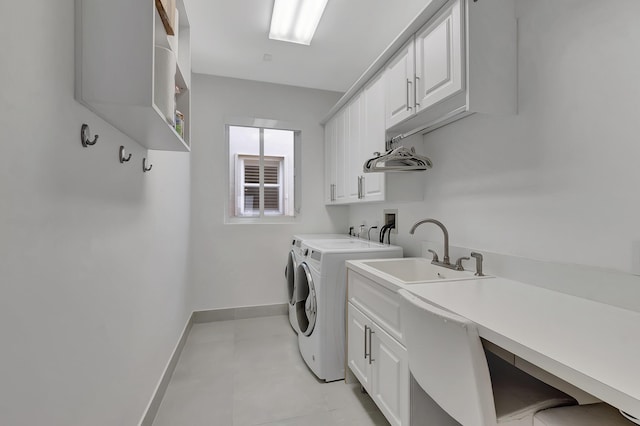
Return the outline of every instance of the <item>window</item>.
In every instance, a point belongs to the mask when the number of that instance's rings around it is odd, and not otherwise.
[[[236,213],[237,216],[257,216],[260,212],[260,177],[259,170],[260,156],[239,155],[237,160],[236,169],[240,174],[236,188],[236,198],[238,202]],[[284,157],[264,157],[264,177],[263,181],[264,197],[264,215],[284,215],[284,209],[283,172],[284,166]]]
[[[228,125],[227,129],[230,171],[229,218],[283,218],[295,216],[294,192],[295,168],[294,146],[297,132],[272,128]]]

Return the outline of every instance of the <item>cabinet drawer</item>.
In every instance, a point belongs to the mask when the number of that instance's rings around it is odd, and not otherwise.
[[[348,293],[349,301],[381,326],[380,327],[401,343],[404,343],[402,336],[401,329],[399,295],[385,288],[363,276],[349,269],[348,274]]]

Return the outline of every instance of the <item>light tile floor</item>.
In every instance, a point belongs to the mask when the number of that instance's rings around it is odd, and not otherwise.
[[[344,426],[389,425],[368,395],[360,393],[360,385],[347,385],[342,381],[327,383],[319,381],[307,367],[299,353],[296,335],[289,324],[287,315],[249,319],[195,324],[190,333],[154,422],[154,426],[248,426],[252,425],[275,426]]]

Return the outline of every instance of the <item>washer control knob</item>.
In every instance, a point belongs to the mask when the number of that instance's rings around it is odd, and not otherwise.
[[[303,254],[305,257],[308,256],[309,252],[309,249],[305,249]]]

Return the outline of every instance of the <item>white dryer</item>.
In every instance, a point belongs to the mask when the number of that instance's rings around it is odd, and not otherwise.
[[[289,321],[294,331],[298,334],[299,330],[297,321],[295,308],[296,300],[296,295],[295,286],[297,266],[304,260],[305,256],[302,247],[303,242],[313,240],[332,240],[351,239],[351,236],[344,234],[299,234],[293,236],[290,250],[287,257],[287,263],[285,269],[285,278],[286,282],[289,312]]]
[[[304,360],[317,377],[327,382],[343,379],[345,375],[345,344],[346,260],[377,258],[397,258],[403,256],[402,247],[386,245],[357,239],[347,240],[319,240],[304,242],[301,246],[307,256],[297,265],[296,284],[296,298],[295,311],[299,329],[298,337],[299,349]]]

